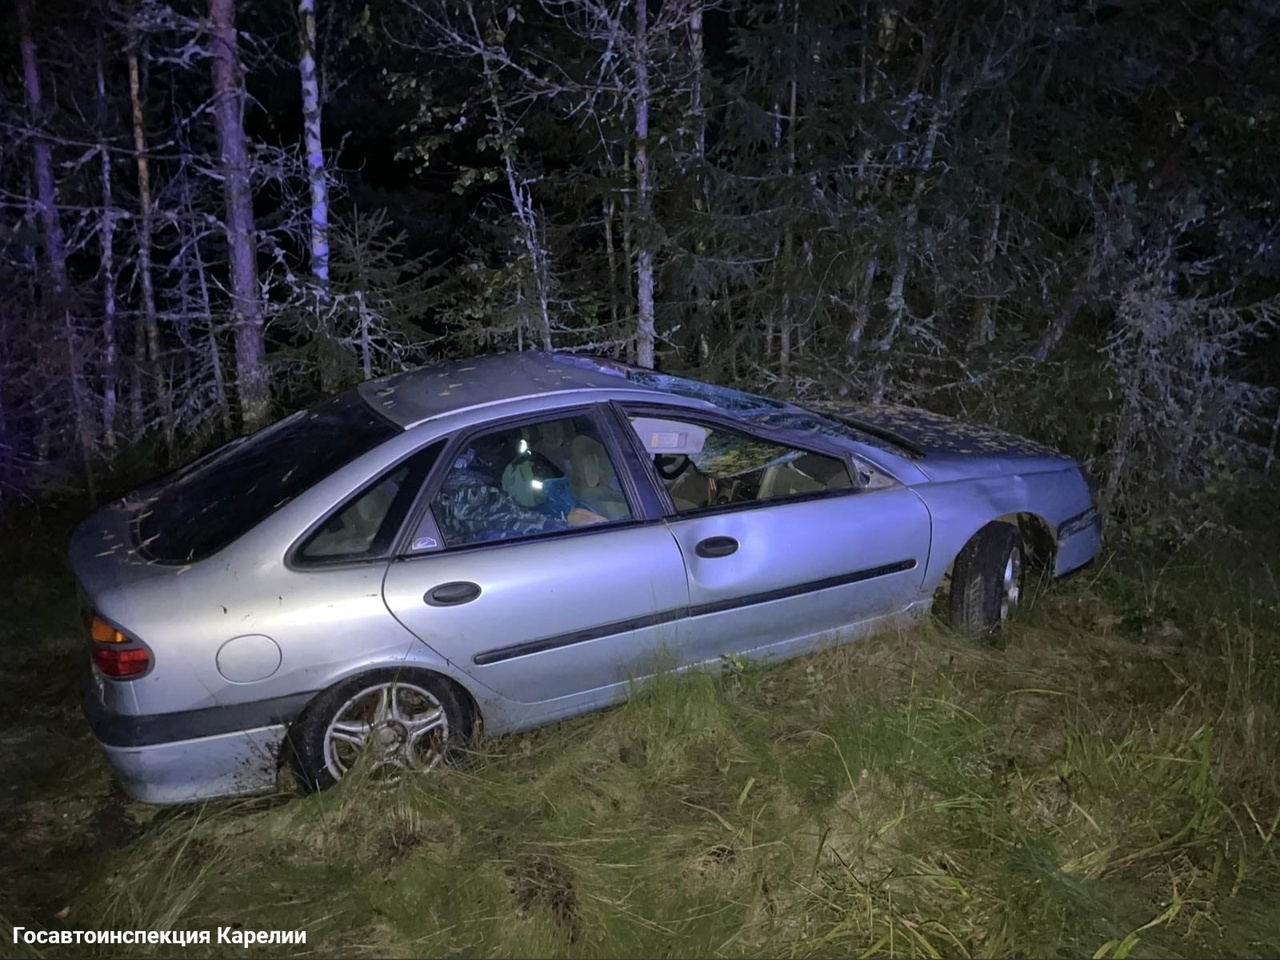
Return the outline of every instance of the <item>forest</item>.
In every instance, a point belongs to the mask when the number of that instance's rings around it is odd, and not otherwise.
[[[13,930],[307,929],[307,956],[1269,956],[1279,951],[1280,564],[1280,0],[13,0],[0,4],[0,439],[1,621],[0,796],[19,826],[0,835],[0,937],[21,957],[73,953],[21,945]],[[938,624],[764,671],[745,663],[653,688],[606,715],[482,744],[468,765],[384,792],[354,780],[309,801],[279,797],[162,811],[129,801],[113,784],[78,711],[85,639],[64,554],[69,531],[93,506],[349,385],[436,360],[532,348],[595,354],[809,404],[906,404],[1013,431],[1076,456],[1092,476],[1106,517],[1107,553],[1093,570],[1052,591],[1036,587],[1001,649],[968,642]]]
[[[0,484],[7,495],[52,487],[91,488],[101,472],[161,468],[345,385],[440,357],[529,346],[604,354],[796,398],[919,405],[1019,430],[1084,459],[1113,515],[1175,541],[1200,523],[1209,485],[1269,474],[1277,453],[1277,210],[1278,5],[1270,0],[1182,4],[1039,0],[1008,4],[841,0],[634,4],[620,0],[533,0],[511,4],[430,0],[214,3],[19,1],[4,14],[0,179]]]

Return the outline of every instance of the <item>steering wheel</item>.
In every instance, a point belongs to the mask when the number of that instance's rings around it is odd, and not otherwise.
[[[654,456],[654,465],[660,477],[665,481],[673,481],[683,474],[692,464],[691,458],[684,454],[667,455],[659,454]]]

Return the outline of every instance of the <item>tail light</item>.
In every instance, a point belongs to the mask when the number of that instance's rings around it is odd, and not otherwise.
[[[152,664],[150,651],[144,646],[95,614],[89,617],[89,630],[92,641],[92,662],[106,676],[117,679],[125,679],[138,676],[146,672]]]

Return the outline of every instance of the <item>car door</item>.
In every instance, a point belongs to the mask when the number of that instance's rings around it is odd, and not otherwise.
[[[658,666],[678,662],[675,631],[689,600],[681,551],[652,506],[615,467],[619,460],[594,408],[579,408],[517,423],[492,423],[456,440],[427,486],[404,555],[389,565],[383,593],[391,613],[422,640],[494,692],[512,701],[534,703],[575,695],[647,675]]]
[[[682,625],[681,648],[703,660],[779,644],[902,610],[917,600],[930,545],[931,524],[928,510],[912,490],[892,482],[868,489],[850,472],[851,460],[834,449],[806,449],[777,440],[774,435],[676,408],[623,408],[639,442],[667,475],[659,478],[672,502],[668,524],[684,559],[689,595],[688,617]],[[686,457],[687,465],[671,477],[671,460]]]

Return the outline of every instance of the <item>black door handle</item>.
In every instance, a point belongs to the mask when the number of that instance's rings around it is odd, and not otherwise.
[[[424,596],[425,603],[432,606],[448,606],[457,605],[469,602],[479,597],[482,591],[480,585],[467,581],[456,581],[439,585],[427,592]]]
[[[739,544],[734,538],[725,536],[717,536],[700,541],[695,548],[695,553],[701,558],[714,558],[728,556],[737,551]]]

